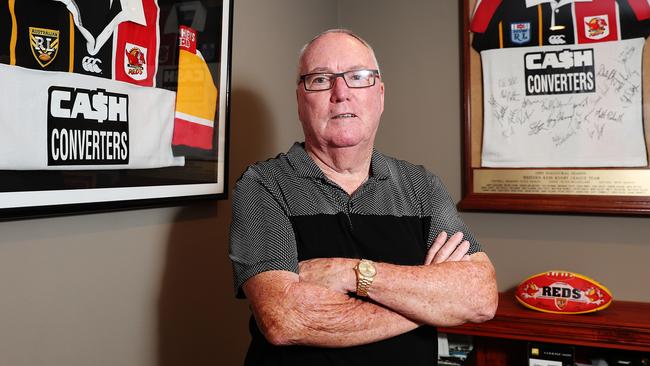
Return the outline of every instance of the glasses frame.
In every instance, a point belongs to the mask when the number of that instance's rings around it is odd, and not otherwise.
[[[302,82],[303,86],[306,91],[313,92],[325,91],[330,90],[334,87],[336,79],[340,77],[343,79],[347,87],[354,89],[359,89],[371,87],[375,85],[377,78],[381,77],[379,70],[375,69],[360,69],[358,70],[351,70],[339,73],[329,73],[321,72],[311,73],[300,75],[299,81]],[[373,79],[372,84],[365,86],[350,86],[345,78],[345,74],[353,72],[358,72],[361,71],[368,71],[372,73]],[[314,75],[327,75],[332,77],[332,81],[330,87],[326,89],[309,89],[306,84],[305,79],[306,78]]]

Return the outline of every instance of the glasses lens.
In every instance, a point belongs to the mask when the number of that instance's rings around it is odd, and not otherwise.
[[[344,73],[344,77],[348,86],[352,88],[359,88],[368,87],[374,85],[375,81],[375,75],[374,71],[370,70],[355,70]]]
[[[326,90],[330,88],[332,83],[333,78],[333,74],[311,74],[305,76],[304,80],[305,86],[307,90]]]
[[[306,90],[311,91],[317,91],[328,90],[332,88],[336,78],[342,76],[345,80],[346,85],[350,88],[362,88],[374,86],[377,75],[377,70],[368,70],[364,69],[362,70],[355,70],[342,73],[319,73],[309,74],[302,76]]]

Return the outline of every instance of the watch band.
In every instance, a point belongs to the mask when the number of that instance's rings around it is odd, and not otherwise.
[[[373,279],[372,277],[368,278],[369,277],[359,276],[357,278],[357,290],[356,292],[358,296],[367,297],[368,295],[368,291],[372,283]]]
[[[356,277],[357,277],[356,290],[356,295],[363,297],[368,297],[368,291],[370,288],[376,274],[376,269],[373,262],[365,259],[361,259],[355,267]]]

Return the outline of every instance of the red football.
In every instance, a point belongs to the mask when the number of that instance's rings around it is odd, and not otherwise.
[[[517,288],[515,294],[516,299],[526,307],[543,312],[566,314],[577,314],[593,312],[604,309],[612,303],[612,294],[607,288],[590,278],[579,274],[566,271],[548,271],[530,277],[521,282]]]

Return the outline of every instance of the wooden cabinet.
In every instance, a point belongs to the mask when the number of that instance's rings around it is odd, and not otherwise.
[[[619,301],[614,300],[607,309],[594,313],[575,315],[565,315],[544,313],[531,310],[524,307],[515,300],[513,292],[500,293],[499,306],[494,319],[480,324],[467,324],[457,327],[439,328],[439,332],[473,335],[477,366],[499,366],[522,365],[521,361],[526,359],[526,345],[528,341],[545,342],[597,348],[604,348],[639,351],[650,351],[650,303]]]

